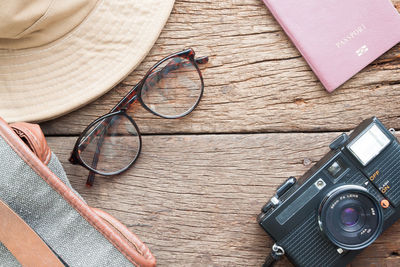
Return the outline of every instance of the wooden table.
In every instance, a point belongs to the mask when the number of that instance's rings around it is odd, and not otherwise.
[[[400,129],[400,44],[392,49],[331,95],[326,93],[307,64],[260,0],[197,1],[193,0],[176,1],[173,12],[159,39],[140,67],[114,89],[93,103],[64,117],[42,124],[50,145],[62,162],[73,185],[91,205],[102,208],[125,223],[147,243],[156,257],[160,266],[260,266],[272,244],[271,240],[257,224],[256,217],[264,203],[273,195],[276,187],[291,175],[299,177],[327,152],[330,141],[343,131],[349,131],[366,118],[376,115],[389,127]],[[79,133],[94,119],[107,112],[144,74],[149,67],[164,56],[188,47],[193,47],[199,56],[208,55],[211,61],[203,68],[205,92],[199,107],[188,117],[177,120],[161,119],[151,114],[138,105],[134,110],[133,116],[143,133],[143,151],[137,163],[125,174],[112,178],[97,177],[94,188],[85,188],[86,169],[68,163],[67,158]],[[354,261],[350,266],[400,266],[400,221],[386,232]],[[286,259],[278,266],[292,266]],[[400,0],[392,0],[399,10]]]

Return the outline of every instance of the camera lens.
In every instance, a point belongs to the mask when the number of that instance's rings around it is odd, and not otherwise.
[[[342,211],[341,216],[342,223],[346,226],[350,227],[355,225],[358,221],[360,218],[360,212],[359,212],[354,208],[348,207],[350,208],[346,208]]]
[[[364,187],[347,185],[336,188],[328,194],[320,205],[319,216],[319,222],[321,229],[324,233],[333,243],[342,248],[349,250],[358,250],[366,247],[372,243],[380,234],[382,230],[382,212],[379,205],[372,195],[370,195]]]

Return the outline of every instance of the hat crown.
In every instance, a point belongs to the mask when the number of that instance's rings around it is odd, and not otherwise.
[[[95,6],[96,0],[0,0],[0,48],[13,49],[29,48],[39,46],[53,41],[63,36],[79,25]]]
[[[23,36],[24,32],[29,30],[30,27],[43,16],[50,5],[51,0],[37,0],[33,1],[27,0],[13,0],[15,1],[0,0],[0,38],[4,38],[17,39],[21,36]]]

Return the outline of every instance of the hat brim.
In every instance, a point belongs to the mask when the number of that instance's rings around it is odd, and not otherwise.
[[[46,45],[34,48],[17,50],[0,50],[0,116],[9,122],[22,121],[42,121],[56,118],[80,107],[96,99],[111,89],[137,67],[153,46],[168,18],[175,0],[145,0],[113,1],[99,0],[94,8],[81,24],[60,39]]]

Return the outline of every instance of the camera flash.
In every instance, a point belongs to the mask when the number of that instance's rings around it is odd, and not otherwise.
[[[390,142],[390,140],[375,123],[370,128],[357,138],[348,145],[348,148],[353,155],[361,162],[364,167],[379,154]]]

